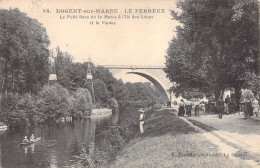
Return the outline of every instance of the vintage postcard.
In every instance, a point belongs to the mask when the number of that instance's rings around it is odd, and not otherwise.
[[[19,168],[40,167],[44,168],[85,167],[137,168],[142,167],[199,167],[260,167],[260,132],[259,103],[260,99],[259,4],[258,0],[167,0],[163,1],[155,0],[19,0],[0,0],[0,168]]]

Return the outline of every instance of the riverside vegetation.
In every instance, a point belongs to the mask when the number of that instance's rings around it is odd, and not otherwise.
[[[88,62],[80,63],[73,62],[73,56],[67,52],[62,52],[58,46],[55,50],[55,72],[57,76],[57,80],[55,86],[48,86],[48,77],[51,71],[49,57],[53,52],[48,49],[50,42],[46,30],[43,25],[36,20],[29,17],[24,13],[20,12],[19,9],[0,9],[0,17],[4,19],[1,21],[0,28],[3,33],[0,34],[0,106],[0,120],[12,127],[35,125],[49,121],[55,121],[62,117],[71,116],[75,118],[84,118],[91,115],[92,108],[100,108],[110,106],[113,101],[117,102],[120,108],[135,107],[142,107],[151,106],[159,101],[158,91],[154,90],[150,83],[131,84],[133,83],[124,84],[121,80],[116,79],[106,68],[100,66],[96,67],[92,63],[93,86],[96,94],[92,93],[91,84],[86,81],[86,77],[88,66]],[[91,103],[95,97],[95,104]]]

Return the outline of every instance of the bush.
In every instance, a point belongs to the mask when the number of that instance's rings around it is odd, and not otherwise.
[[[96,103],[100,104],[101,107],[106,105],[109,95],[109,92],[106,85],[103,81],[99,79],[95,79],[93,82],[95,93],[94,92],[95,100],[95,104],[98,104]]]
[[[56,84],[52,86],[45,86],[40,92],[38,96],[39,98],[38,103],[42,104],[39,106],[38,107],[40,112],[43,113],[45,121],[47,119],[56,120],[62,117],[68,116],[71,115],[72,105],[69,98],[70,98],[69,92],[63,87],[61,85],[57,84]]]
[[[116,99],[115,98],[112,98],[108,99],[108,105],[111,109],[112,107],[112,112],[117,112],[118,114],[119,110],[119,105]]]
[[[13,127],[20,126],[36,125],[38,123],[43,121],[43,117],[41,113],[37,110],[37,101],[38,103],[36,96],[32,96],[28,94],[22,95],[14,94],[10,93],[6,95],[4,95],[1,99],[1,120]]]
[[[85,88],[78,88],[71,97],[70,99],[72,103],[73,108],[72,109],[72,115],[76,118],[83,118],[91,115],[92,109],[92,98],[90,92]]]
[[[25,95],[20,96],[20,98],[17,104],[17,108],[19,112],[23,114],[24,112],[26,119],[27,123],[31,125],[37,125],[37,123],[40,123],[44,121],[43,113],[42,112],[38,110],[38,108],[41,104],[41,101],[38,101],[38,98],[29,94],[25,94]]]
[[[18,113],[16,109],[16,105],[19,100],[19,96],[18,94],[14,94],[10,93],[6,95],[4,95],[2,96],[1,101],[1,120],[6,123],[7,123],[12,126],[15,126],[19,124],[19,119],[23,118],[23,115]]]

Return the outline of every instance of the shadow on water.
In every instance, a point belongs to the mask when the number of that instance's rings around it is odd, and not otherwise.
[[[115,113],[106,115],[97,116],[82,120],[75,120],[72,122],[66,122],[58,124],[54,123],[50,123],[45,125],[34,127],[17,130],[8,130],[0,134],[0,145],[1,167],[11,168],[16,167],[22,168],[39,167],[59,167],[72,166],[76,162],[75,155],[79,155],[82,146],[86,146],[88,150],[88,153],[93,153],[96,139],[95,133],[104,131],[107,127],[112,125],[116,125],[118,121],[118,113]],[[41,140],[32,145],[26,146],[20,146],[21,141],[23,140],[24,136],[30,137],[32,133],[36,138],[41,136]]]

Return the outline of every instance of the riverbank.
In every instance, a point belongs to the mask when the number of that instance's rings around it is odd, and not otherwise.
[[[78,164],[75,166],[96,167],[107,167],[109,163],[113,162],[115,158],[119,151],[123,149],[139,130],[139,116],[140,112],[136,109],[126,108],[128,109],[120,110],[120,114],[118,120],[118,125],[112,125],[96,132],[95,139],[95,144],[94,149],[89,149],[89,147],[84,147],[83,145],[80,155],[78,156],[79,160]]]
[[[220,150],[219,146],[213,143],[205,137],[204,133],[196,129],[182,119],[171,113],[172,109],[160,109],[153,112],[146,118],[144,127],[145,131],[144,134],[137,134],[126,146],[123,150],[121,150],[117,156],[115,161],[109,165],[111,168],[134,167],[229,167],[233,168],[242,167],[251,167],[246,165],[241,160],[234,156],[227,156],[227,154]]]

